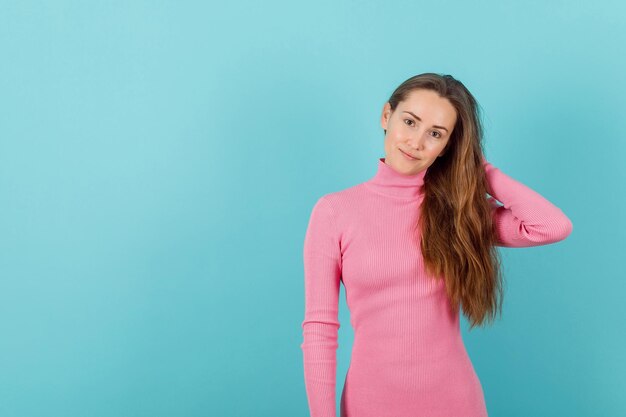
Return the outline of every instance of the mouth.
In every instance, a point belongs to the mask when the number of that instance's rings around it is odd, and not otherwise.
[[[408,154],[400,149],[399,149],[402,154],[406,157],[411,160],[420,160]]]

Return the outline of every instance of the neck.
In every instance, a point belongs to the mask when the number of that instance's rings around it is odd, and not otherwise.
[[[390,165],[386,163],[386,158],[378,158],[378,168],[376,174],[369,180],[366,183],[370,189],[380,194],[392,197],[408,199],[416,199],[423,193],[424,177],[426,173],[427,169],[425,169],[416,174],[405,174],[397,171]]]

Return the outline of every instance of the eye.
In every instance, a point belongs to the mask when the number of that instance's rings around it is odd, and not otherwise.
[[[414,122],[410,119],[404,119],[406,125],[407,120],[408,121],[412,123]]]
[[[435,137],[440,138],[443,136],[437,131],[435,131],[433,132],[438,134],[439,135]]]

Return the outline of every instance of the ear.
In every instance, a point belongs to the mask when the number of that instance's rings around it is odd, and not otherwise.
[[[383,107],[383,109],[381,115],[381,126],[385,131],[387,128],[388,120],[390,115],[391,109],[389,102],[386,102]]]

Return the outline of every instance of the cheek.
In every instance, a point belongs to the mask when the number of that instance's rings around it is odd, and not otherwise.
[[[444,149],[445,145],[430,143],[426,145],[425,150],[429,158],[436,158],[441,152]]]
[[[438,141],[430,141],[429,144],[429,149],[437,153],[441,152],[445,147],[446,146],[446,142]]]
[[[435,153],[439,151],[441,147],[439,143],[434,142],[431,140],[425,142],[425,148],[430,152]]]
[[[400,128],[401,129],[396,129],[394,132],[394,138],[398,139],[396,140],[401,140],[406,139],[409,135],[404,129]]]

